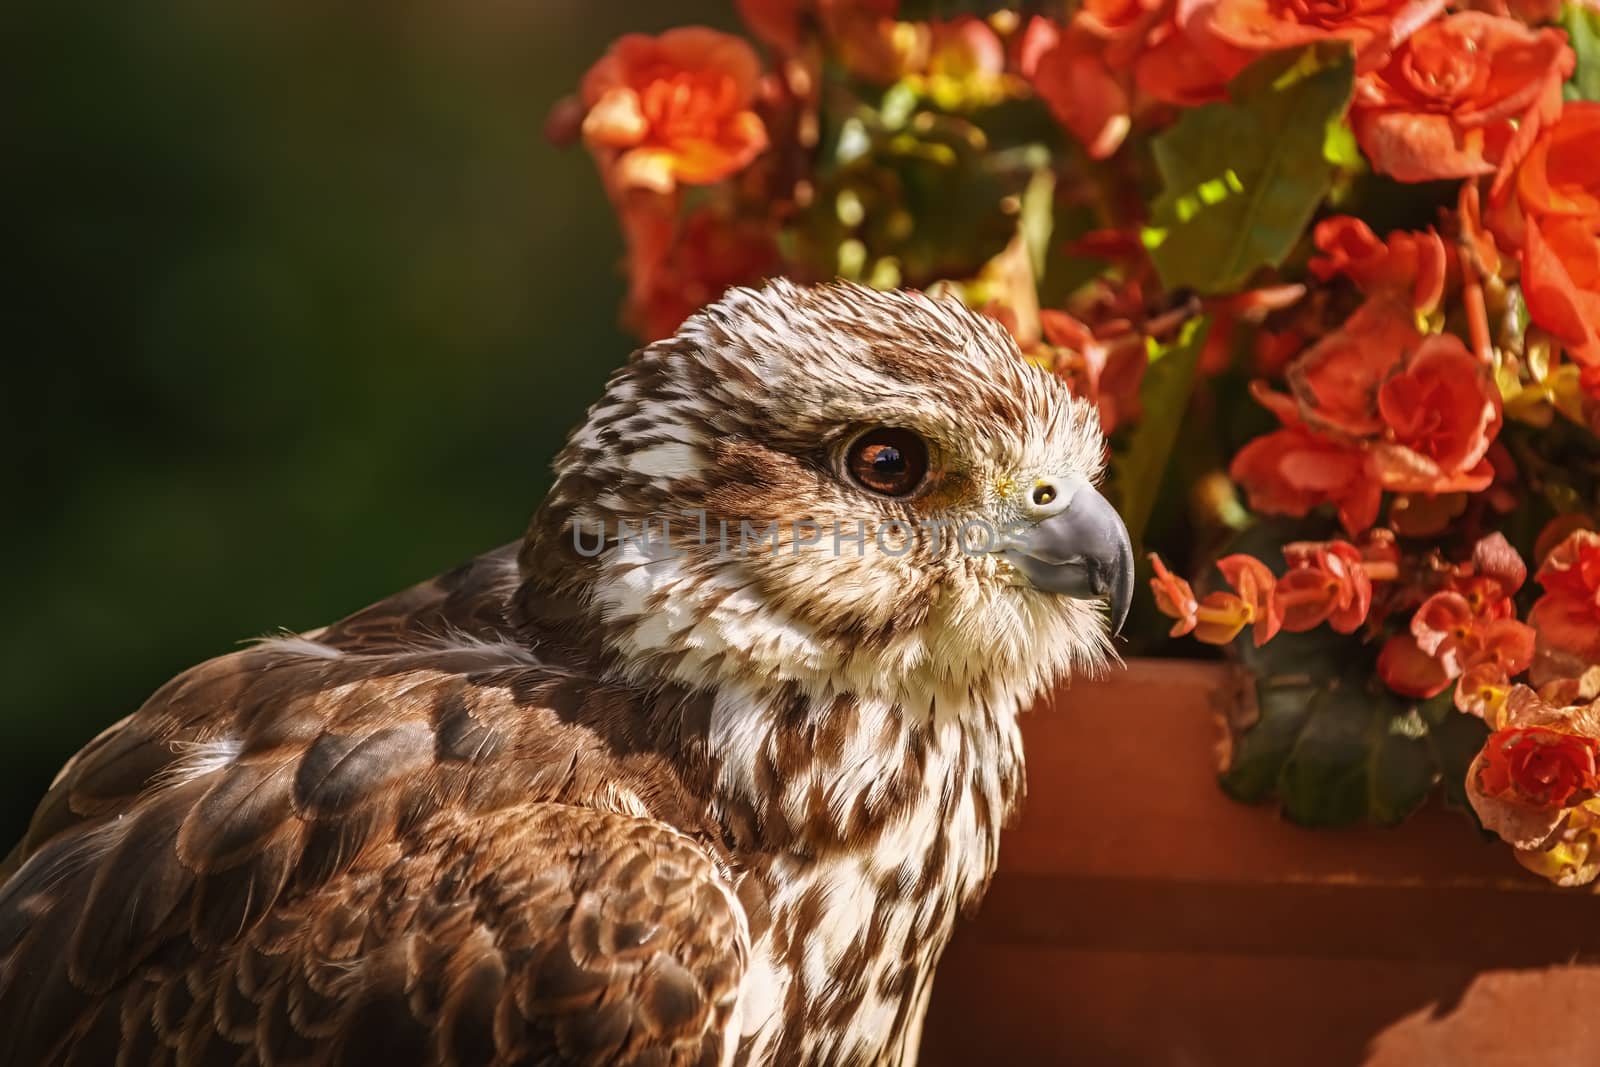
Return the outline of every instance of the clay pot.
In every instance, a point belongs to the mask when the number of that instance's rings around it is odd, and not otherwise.
[[[1215,784],[1222,715],[1236,699],[1242,679],[1227,666],[1140,660],[1103,681],[1074,684],[1024,719],[1030,791],[1021,821],[1003,838],[998,872],[978,916],[961,924],[940,968],[924,1033],[922,1067],[986,1064],[1451,1067],[1600,1064],[1600,902],[1583,890],[1558,890],[1518,867],[1506,846],[1484,840],[1460,813],[1426,807],[1397,829],[1309,830],[1290,825],[1269,809],[1239,805]]]

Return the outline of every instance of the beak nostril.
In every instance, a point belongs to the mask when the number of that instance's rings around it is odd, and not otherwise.
[[[1032,500],[1035,505],[1041,507],[1049,505],[1057,498],[1058,492],[1054,485],[1041,482],[1034,487],[1032,493]]]

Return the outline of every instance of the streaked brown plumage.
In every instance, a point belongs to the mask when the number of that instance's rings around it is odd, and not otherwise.
[[[679,526],[673,555],[616,537],[596,556],[572,532],[693,512],[718,523],[977,518],[1055,532],[1075,514],[1094,515],[1101,447],[1092,414],[1023,362],[1000,329],[950,303],[841,285],[808,290],[777,282],[761,292],[737,291],[629,361],[557,459],[557,481],[524,539],[314,633],[266,641],[184,672],[65,767],[0,876],[0,1063],[823,1064],[911,1062],[935,962],[959,908],[977,901],[992,869],[999,828],[1023,788],[1015,713],[1060,674],[1104,661],[1106,628],[1092,603],[1049,592],[1064,568],[1123,595],[1126,543],[1064,563],[1028,548],[980,554],[919,541],[897,556],[874,544],[836,554],[793,533],[739,553]],[[934,456],[926,486],[899,499],[878,495],[840,473],[839,451],[873,425],[915,430]],[[1027,503],[1040,480],[1084,490],[1077,509]]]

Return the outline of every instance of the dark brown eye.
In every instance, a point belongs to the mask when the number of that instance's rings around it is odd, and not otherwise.
[[[866,489],[888,496],[904,496],[915,490],[925,478],[929,463],[927,446],[920,437],[908,430],[893,428],[882,428],[867,432],[852,444],[847,460],[847,467],[852,478]]]

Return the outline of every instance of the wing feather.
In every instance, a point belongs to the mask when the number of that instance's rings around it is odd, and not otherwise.
[[[659,756],[640,702],[685,697],[604,686],[540,664],[507,640],[487,592],[503,583],[505,566],[493,556],[311,636],[267,643],[201,665],[169,683],[132,717],[90,744],[52,786],[0,889],[0,1065],[129,1062],[713,1065],[722,1062],[748,953],[748,934],[692,772]]]

